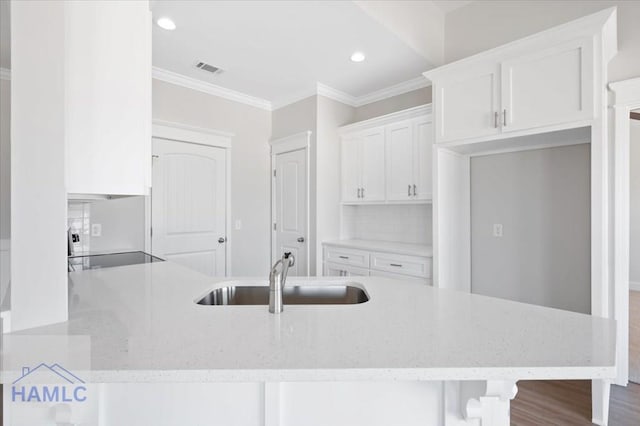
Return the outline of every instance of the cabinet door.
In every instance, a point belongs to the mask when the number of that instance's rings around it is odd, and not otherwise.
[[[344,276],[348,277],[355,276],[369,276],[369,270],[367,269],[348,266],[329,263],[325,263],[324,266],[323,276]]]
[[[361,162],[362,166],[361,173],[362,190],[363,190],[361,199],[364,201],[385,201],[385,151],[384,128],[380,127],[369,131],[363,134],[362,141],[362,149]]]
[[[442,80],[435,88],[436,122],[436,143],[485,136],[499,133],[500,129],[496,121],[499,99],[499,68],[496,64],[484,68],[474,67],[472,73],[455,75]]]
[[[97,194],[145,195],[151,185],[151,15],[147,2],[66,2],[66,72],[66,105],[67,189],[68,193]]]
[[[503,131],[512,131],[545,126],[583,119],[589,119],[594,116],[593,103],[593,90],[589,88],[593,83],[593,55],[592,40],[585,40],[576,41],[502,63],[502,109]]]
[[[342,182],[342,202],[355,202],[360,201],[360,196],[359,198],[361,183],[360,177],[361,173],[361,169],[360,165],[361,161],[360,155],[361,147],[361,140],[355,137],[347,137],[342,139],[342,152],[341,165],[342,174],[341,178]]]
[[[414,167],[414,181],[417,188],[413,199],[420,200],[432,200],[432,174],[433,124],[431,119],[421,118],[413,121],[414,147],[413,157]]]
[[[391,201],[404,201],[413,199],[413,185],[415,184],[413,171],[414,143],[414,128],[411,121],[406,121],[386,126],[386,181],[387,199]]]

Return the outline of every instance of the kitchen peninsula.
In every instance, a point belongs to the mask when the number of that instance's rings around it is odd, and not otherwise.
[[[209,401],[213,411],[192,412],[193,425],[210,418],[225,424],[236,424],[239,409],[247,404],[264,407],[255,424],[300,424],[304,410],[322,410],[312,416],[318,424],[340,424],[365,409],[367,424],[384,424],[388,421],[379,407],[382,401],[399,407],[402,424],[474,424],[509,425],[509,400],[515,396],[518,379],[612,379],[615,375],[615,322],[607,319],[437,288],[409,282],[378,277],[288,279],[287,286],[351,284],[365,289],[370,301],[351,305],[285,305],[282,315],[269,314],[267,306],[205,306],[195,303],[212,289],[232,285],[267,285],[266,277],[256,279],[216,280],[169,262],[163,262],[70,273],[70,321],[18,332],[11,335],[89,336],[91,340],[90,371],[81,372],[87,382],[101,383],[102,400],[114,411],[124,396],[194,386],[199,397]],[[156,402],[150,416],[140,418],[158,424],[170,424]],[[173,405],[189,407],[189,393],[169,392]],[[216,404],[223,395],[238,395],[222,408]],[[136,410],[142,417],[146,407],[137,400]],[[317,404],[321,400],[332,401],[331,405]]]

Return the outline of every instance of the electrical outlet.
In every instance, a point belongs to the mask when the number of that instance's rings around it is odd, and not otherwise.
[[[493,236],[499,238],[503,236],[503,225],[501,224],[493,224]]]
[[[238,220],[235,221],[235,230],[241,230],[242,228],[242,221],[238,219]]]
[[[101,237],[102,231],[102,229],[101,224],[92,224],[91,227],[91,236],[94,237]]]

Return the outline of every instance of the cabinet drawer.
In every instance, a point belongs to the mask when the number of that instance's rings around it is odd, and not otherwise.
[[[389,272],[423,278],[431,278],[431,258],[380,253],[371,253],[371,269],[374,270]]]
[[[339,264],[331,263],[325,263],[323,275],[326,276],[341,276],[345,277],[362,276],[369,276],[369,270],[365,268],[351,266]]]
[[[325,261],[335,263],[346,265],[356,266],[365,268],[369,268],[369,253],[364,251],[335,247],[325,247]]]
[[[375,270],[371,270],[370,276],[375,277],[381,277],[397,279],[399,280],[419,283],[423,284],[432,285],[432,281],[431,278],[420,278],[412,276],[405,275],[389,272],[379,271]]]

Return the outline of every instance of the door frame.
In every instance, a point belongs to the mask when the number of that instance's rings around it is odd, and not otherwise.
[[[232,276],[231,248],[232,242],[230,235],[232,229],[231,224],[231,172],[232,138],[236,135],[229,132],[206,128],[197,127],[168,121],[154,119],[152,123],[152,130],[151,134],[152,138],[168,140],[177,142],[194,144],[217,148],[221,148],[225,150],[226,169],[226,175],[225,190],[226,194],[225,223],[225,276]],[[145,251],[150,253],[152,248],[151,243],[151,201],[153,192],[152,187],[149,196],[145,197]]]
[[[612,216],[613,226],[613,295],[614,317],[616,321],[616,355],[617,375],[615,384],[627,387],[628,381],[629,357],[629,318],[630,226],[630,132],[631,126],[630,111],[640,108],[640,77],[622,81],[609,83],[609,90],[615,94],[610,116],[612,136],[613,184],[613,212]]]
[[[276,163],[276,155],[299,150],[305,150],[307,163],[306,168],[306,176],[307,196],[306,205],[307,209],[306,226],[306,234],[307,248],[306,252],[307,270],[306,276],[310,276],[312,245],[316,243],[311,239],[311,205],[310,201],[311,199],[310,184],[311,156],[310,152],[312,131],[308,130],[281,138],[271,139],[269,142],[271,154],[271,165],[270,169],[271,179],[271,219],[270,223],[271,243],[271,247],[270,258],[272,263],[275,261],[274,256],[276,249],[276,231],[273,226],[276,218],[276,189],[274,172]]]

